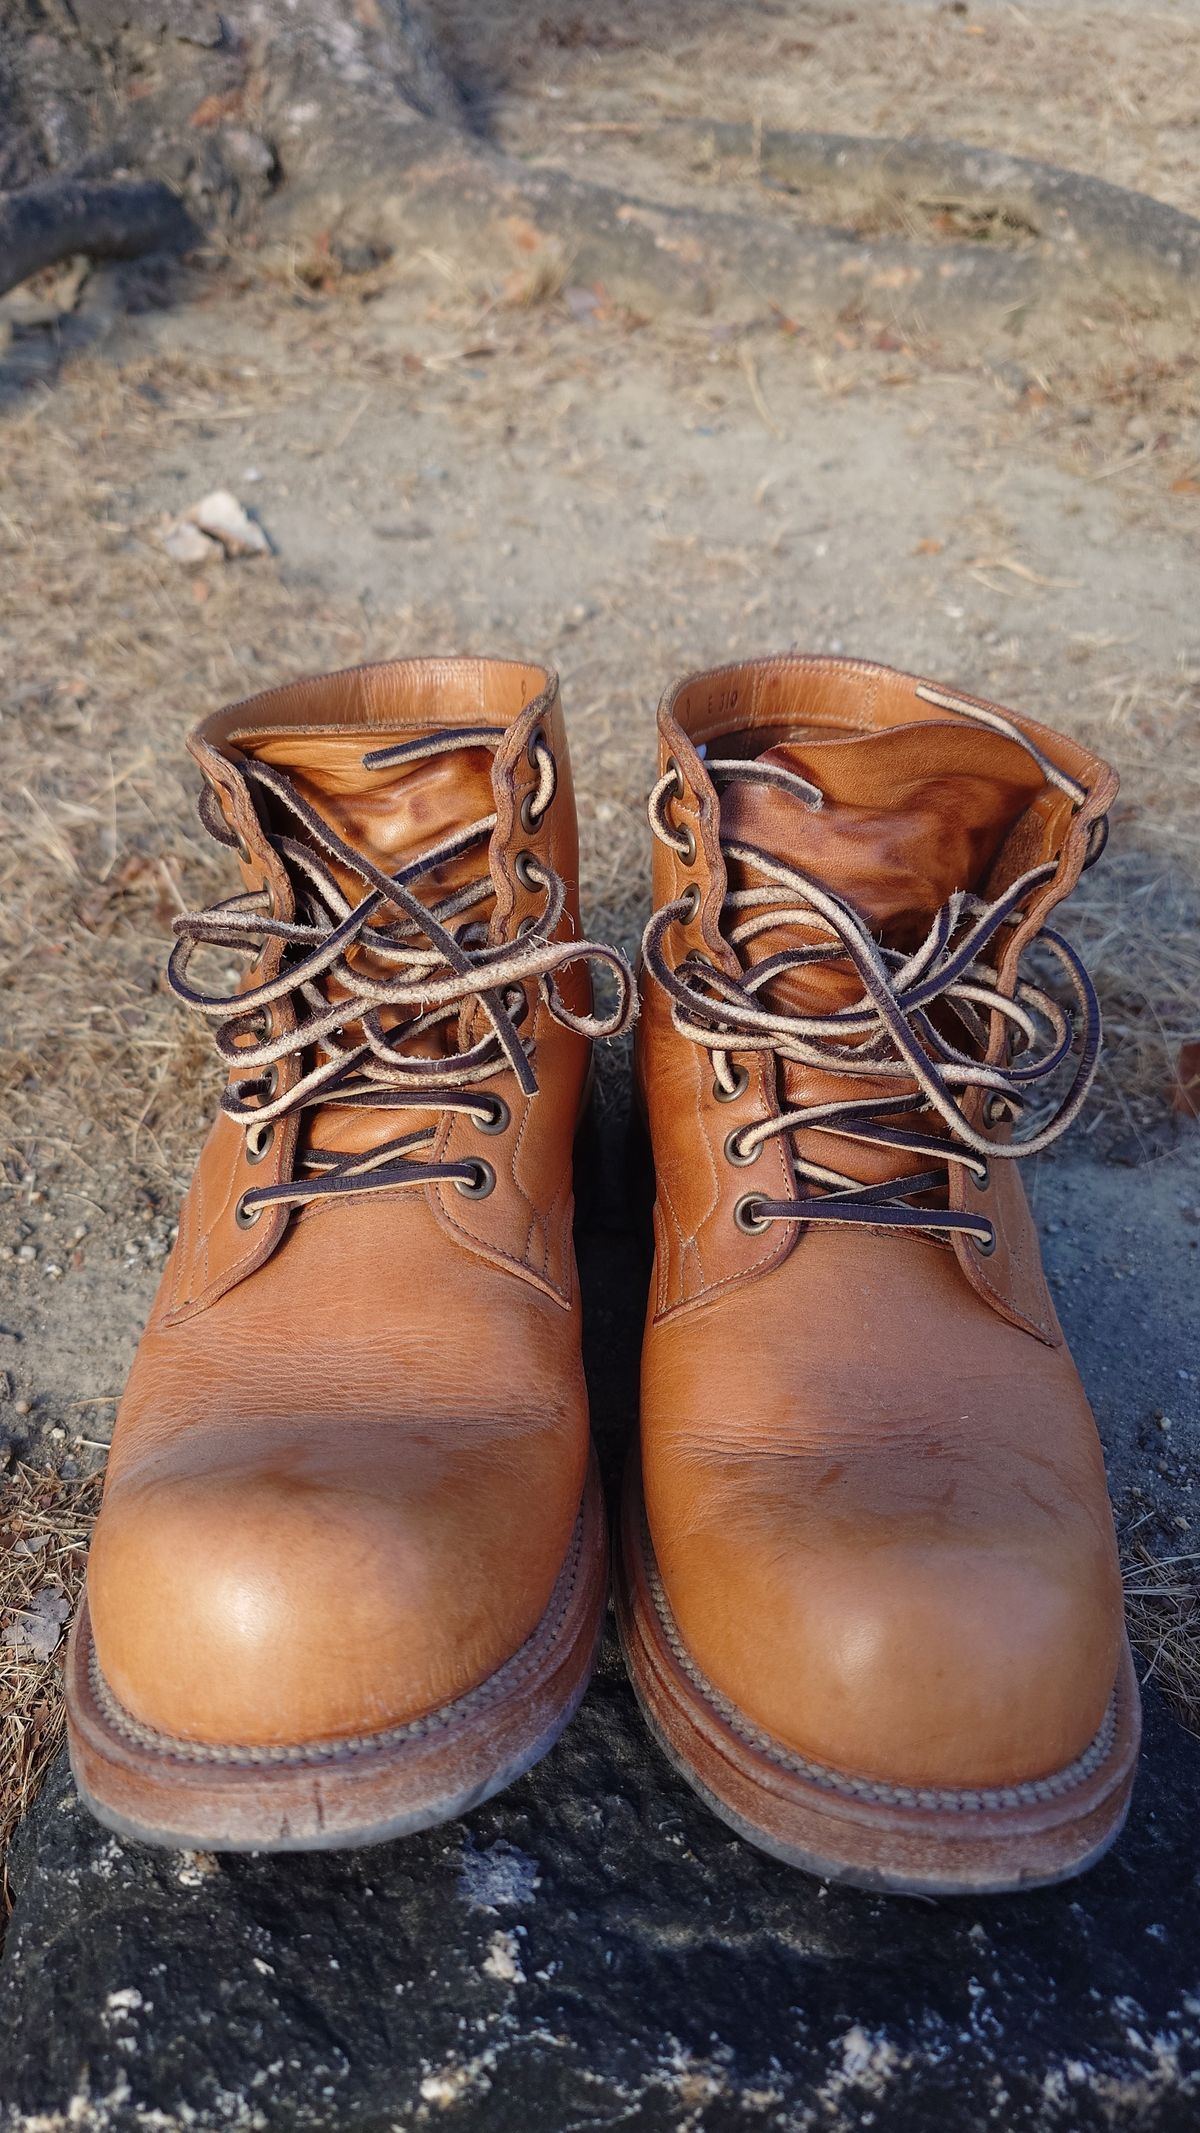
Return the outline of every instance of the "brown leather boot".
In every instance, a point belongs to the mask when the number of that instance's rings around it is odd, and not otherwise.
[[[68,1670],[71,1754],[82,1797],[112,1828],[155,1841],[223,1848],[305,1849],[376,1841],[459,1814],[523,1771],[550,1746],[584,1693],[601,1625],[606,1585],[603,1508],[589,1438],[572,1233],[572,1143],[587,1091],[590,1040],[624,1025],[633,984],[618,955],[579,938],[575,804],[556,678],[528,663],[464,659],[398,662],[300,682],[206,719],[189,744],[206,778],[202,819],[240,857],[244,892],[178,925],[170,977],[177,993],[211,1019],[231,1078],[182,1211],[179,1234],[122,1402]],[[201,990],[190,965],[201,945],[252,963],[233,996]],[[588,964],[615,967],[622,999],[609,1020],[593,1016]]]
[[[1014,1157],[1045,1147],[1076,1115],[1094,1072],[1099,1033],[1096,997],[1076,957],[1045,923],[1100,845],[1116,777],[1076,743],[992,706],[868,663],[791,656],[703,673],[674,688],[660,707],[661,777],[652,796],[655,912],[646,934],[637,1074],[654,1147],[656,1263],[644,1351],[640,1471],[632,1471],[624,1518],[621,1619],[627,1659],[652,1727],[692,1785],[735,1828],[784,1860],[869,1886],[939,1892],[1045,1883],[1081,1870],[1120,1830],[1131,1786],[1140,1724],[1104,1470],[1093,1419],[1050,1301]],[[1067,1014],[1021,957],[1037,938],[1075,994]]]

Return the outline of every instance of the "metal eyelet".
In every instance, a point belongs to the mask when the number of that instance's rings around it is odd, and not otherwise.
[[[992,1091],[985,1098],[982,1110],[983,1122],[990,1126],[999,1125],[1007,1119],[1007,1105],[1003,1097],[998,1092]]]
[[[990,1167],[986,1159],[980,1159],[979,1167],[968,1167],[968,1177],[977,1190],[982,1193],[987,1191],[990,1186]]]
[[[245,1193],[237,1201],[234,1212],[235,1224],[242,1229],[247,1229],[251,1227],[257,1222],[264,1210],[261,1204],[253,1207],[247,1207]]]
[[[1108,815],[1103,815],[1094,819],[1089,827],[1085,854],[1080,871],[1086,871],[1096,863],[1104,853],[1108,840],[1110,825]]]
[[[534,915],[530,914],[523,917],[519,922],[517,928],[517,937],[522,937],[534,931],[538,922]]]
[[[696,837],[689,824],[684,823],[677,826],[677,834],[680,842],[677,848],[680,857],[685,865],[689,866],[694,863],[697,851]]]
[[[504,1132],[512,1121],[510,1107],[504,1099],[498,1096],[489,1096],[487,1100],[491,1107],[487,1117],[477,1116],[474,1122],[478,1131],[488,1135],[498,1135]]]
[[[245,1152],[247,1164],[256,1165],[265,1158],[273,1142],[275,1134],[275,1126],[273,1121],[268,1121],[263,1124],[250,1126],[247,1130],[245,1138]]]
[[[734,1221],[739,1230],[746,1234],[758,1235],[768,1227],[770,1218],[756,1212],[762,1205],[759,1195],[745,1195],[737,1202],[733,1211]]]
[[[971,1233],[971,1242],[979,1257],[988,1258],[995,1252],[998,1239],[994,1225],[991,1229],[989,1238],[986,1242],[975,1233]]]
[[[240,831],[235,826],[234,833],[235,847],[238,856],[242,863],[248,865],[253,864],[253,856],[247,843]]]
[[[682,772],[677,759],[672,755],[667,758],[667,773],[673,778],[676,798],[682,799],[685,792],[685,786]]]
[[[741,1140],[742,1128],[734,1128],[724,1140],[724,1154],[727,1161],[738,1167],[748,1167],[757,1161],[761,1151],[761,1142],[749,1153],[743,1146]]]
[[[695,883],[687,885],[680,900],[682,907],[679,914],[678,923],[687,923],[694,919],[700,907],[700,891]]]
[[[537,726],[530,737],[526,751],[527,760],[532,767],[538,767],[538,747],[546,749],[549,753],[549,747],[543,727]]]
[[[531,834],[536,831],[541,817],[533,811],[536,798],[536,789],[531,789],[522,799],[519,810],[519,820],[524,831]]]
[[[462,1196],[472,1199],[483,1199],[490,1195],[496,1185],[496,1174],[491,1164],[478,1157],[471,1159],[474,1176],[470,1181],[455,1177],[453,1181],[455,1188]]]
[[[277,1063],[272,1063],[256,1078],[261,1092],[260,1099],[263,1104],[270,1102],[278,1092],[279,1082],[279,1069]]]
[[[531,869],[537,865],[536,857],[533,853],[523,850],[517,854],[514,864],[514,874],[520,885],[526,889],[535,891],[542,888],[543,884],[539,876],[532,873]]]
[[[738,1066],[734,1070],[733,1087],[727,1090],[718,1079],[714,1078],[712,1089],[713,1098],[718,1102],[725,1103],[734,1101],[744,1093],[748,1085],[749,1077],[748,1070],[743,1066]]]

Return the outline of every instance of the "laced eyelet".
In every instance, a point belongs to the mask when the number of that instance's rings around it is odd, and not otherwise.
[[[524,888],[535,891],[542,888],[543,884],[539,875],[533,873],[532,869],[537,865],[535,854],[523,850],[517,854],[514,864],[514,874],[519,884]]]
[[[234,841],[237,854],[241,862],[246,865],[253,864],[253,856],[247,843],[240,831],[234,828]]]
[[[680,899],[681,907],[678,923],[687,923],[694,919],[700,907],[700,891],[695,883],[687,885]]]
[[[541,818],[535,811],[536,789],[531,789],[522,799],[519,810],[519,818],[523,831],[531,834],[535,832]]]
[[[751,1151],[746,1150],[741,1139],[742,1128],[734,1128],[724,1141],[724,1154],[727,1161],[737,1167],[748,1167],[757,1161],[761,1151],[761,1142]]]
[[[727,1089],[718,1079],[714,1078],[712,1089],[713,1098],[718,1102],[724,1103],[734,1101],[744,1093],[748,1085],[749,1076],[748,1071],[744,1066],[738,1066],[733,1072],[733,1086]]]
[[[980,1257],[989,1258],[995,1252],[997,1243],[997,1232],[993,1225],[987,1240],[974,1233],[971,1234],[971,1244]]]
[[[992,1091],[985,1098],[982,1111],[983,1122],[990,1126],[997,1126],[1007,1119],[1007,1106],[1003,1097],[998,1092]]]
[[[260,1163],[266,1156],[273,1142],[275,1134],[275,1126],[273,1121],[268,1121],[263,1124],[249,1126],[245,1138],[245,1153],[247,1162],[252,1165]]]
[[[685,823],[672,826],[672,840],[685,865],[691,865],[694,861],[697,849],[695,836],[690,826]],[[685,796],[686,788],[680,765],[674,755],[667,759],[667,774],[672,778],[674,786],[674,798],[681,802]]]
[[[1108,815],[1103,815],[1094,819],[1089,828],[1086,848],[1081,871],[1086,871],[1100,859],[1107,845],[1110,827]]]
[[[761,1208],[761,1198],[756,1195],[745,1195],[736,1203],[733,1213],[735,1225],[745,1234],[758,1235],[769,1226],[769,1218],[756,1211]]]
[[[973,1166],[968,1167],[968,1175],[972,1183],[981,1194],[990,1188],[990,1167],[986,1159],[980,1159],[977,1167]]]
[[[453,1182],[456,1190],[464,1197],[471,1199],[483,1199],[490,1195],[496,1185],[496,1174],[491,1164],[479,1157],[471,1158],[474,1175],[470,1180],[455,1178]]]
[[[260,1091],[260,1101],[264,1104],[270,1102],[278,1092],[279,1080],[279,1069],[277,1063],[271,1063],[256,1080]]]
[[[510,1107],[504,1099],[498,1096],[488,1096],[487,1101],[490,1106],[487,1116],[476,1116],[474,1122],[478,1131],[488,1135],[498,1135],[504,1132],[512,1121]]]
[[[538,754],[539,748],[544,749],[549,753],[549,748],[544,729],[540,725],[534,729],[528,742],[526,752],[527,760],[532,767],[538,767]]]
[[[234,1219],[237,1226],[241,1229],[247,1229],[253,1226],[257,1222],[264,1210],[261,1204],[250,1208],[246,1204],[246,1197],[244,1193],[237,1201],[234,1212]]]

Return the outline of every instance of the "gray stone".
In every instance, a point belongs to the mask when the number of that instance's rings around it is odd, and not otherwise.
[[[1090,1876],[1056,1890],[984,1901],[914,1901],[824,1887],[758,1854],[716,1822],[665,1765],[642,1728],[611,1637],[583,1711],[543,1766],[462,1823],[374,1851],[277,1859],[160,1853],[108,1837],[81,1809],[60,1763],[20,1835],[11,1866],[17,1902],[5,1967],[0,2124],[9,2132],[245,2127],[359,2133],[444,2124],[456,2133],[576,2133],[585,2128],[813,2129],[1107,2129],[1191,2133],[1200,2121],[1200,1942],[1196,1829],[1200,1746],[1150,1693],[1143,1767],[1126,1836]],[[1145,1472],[1144,1433],[1169,1404],[1180,1449],[1195,1442],[1194,1317],[1195,1234],[1179,1211],[1196,1197],[1195,1141],[1165,1162],[1119,1172],[1077,1162],[1045,1165],[1036,1182],[1062,1308],[1096,1399],[1118,1486]],[[611,1193],[582,1240],[594,1411],[612,1484],[633,1422],[643,1274]],[[1159,1484],[1189,1501],[1191,1472]]]

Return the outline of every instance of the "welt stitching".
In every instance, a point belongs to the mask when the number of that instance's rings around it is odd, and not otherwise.
[[[674,1620],[659,1573],[644,1509],[641,1513],[644,1566],[659,1625],[674,1659],[711,1710],[743,1741],[777,1765],[829,1791],[886,1805],[926,1810],[972,1812],[1023,1807],[1059,1798],[1091,1778],[1112,1753],[1117,1725],[1117,1690],[1112,1695],[1099,1729],[1089,1746],[1065,1768],[1043,1779],[1023,1781],[1013,1786],[960,1788],[904,1786],[855,1777],[803,1757],[757,1727],[707,1679],[689,1653]]]
[[[106,1724],[142,1749],[165,1759],[200,1764],[291,1766],[334,1762],[383,1751],[445,1730],[503,1697],[538,1666],[545,1650],[559,1636],[577,1587],[581,1559],[585,1509],[581,1509],[574,1531],[571,1548],[546,1611],[534,1632],[510,1659],[475,1688],[421,1718],[374,1733],[348,1736],[333,1741],[263,1746],[236,1744],[221,1746],[187,1741],[144,1724],[120,1704],[101,1672],[93,1642],[89,1655],[89,1685]]]

